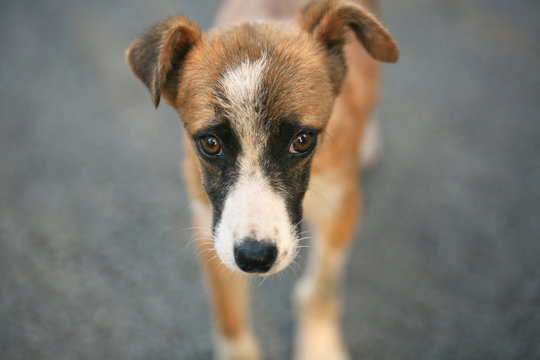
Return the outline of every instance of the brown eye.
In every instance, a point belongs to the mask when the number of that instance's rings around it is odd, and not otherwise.
[[[216,137],[209,135],[205,136],[204,136],[199,139],[200,150],[206,155],[210,155],[211,156],[216,155],[220,155],[222,151],[221,149],[221,145]]]
[[[313,134],[306,132],[302,132],[297,134],[293,140],[289,148],[289,153],[296,154],[305,153],[312,149],[314,143]]]

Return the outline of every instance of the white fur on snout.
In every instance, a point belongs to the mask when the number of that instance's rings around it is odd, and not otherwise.
[[[243,239],[248,237],[259,241],[263,240],[275,244],[278,250],[277,260],[267,274],[275,273],[288,266],[296,254],[297,244],[296,236],[287,211],[284,199],[272,189],[265,179],[257,172],[255,175],[249,177],[241,175],[239,180],[226,199],[221,218],[216,228],[215,237],[215,246],[218,254],[224,264],[234,271],[241,271],[237,266],[234,259],[234,245],[239,244]]]

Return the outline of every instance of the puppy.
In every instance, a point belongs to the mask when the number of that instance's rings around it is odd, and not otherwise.
[[[372,5],[343,0],[306,1],[270,0],[230,0],[218,16],[218,29],[203,33],[186,17],[171,18],[153,27],[131,44],[127,51],[127,60],[133,72],[149,89],[156,108],[162,98],[177,110],[185,129],[185,158],[183,172],[192,200],[194,226],[207,234],[199,243],[201,264],[204,270],[215,319],[215,358],[220,359],[260,359],[259,347],[248,322],[246,296],[249,275],[273,275],[290,265],[298,251],[302,233],[300,229],[305,218],[312,224],[314,235],[313,249],[305,273],[295,289],[298,318],[295,359],[348,359],[339,326],[340,307],[339,287],[347,251],[359,215],[358,175],[362,165],[358,149],[362,147],[366,125],[378,97],[379,69],[376,61],[395,62],[400,52],[388,31],[368,12]]]

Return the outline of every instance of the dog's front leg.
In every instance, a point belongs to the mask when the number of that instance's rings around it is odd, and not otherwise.
[[[208,205],[196,202],[193,207],[194,222],[195,228],[201,230],[202,235],[198,236],[198,252],[203,270],[211,307],[214,315],[214,334],[215,338],[214,359],[219,360],[256,360],[260,359],[258,346],[248,322],[248,307],[247,294],[248,290],[247,277],[230,271],[221,262],[216,254],[211,236],[211,211]]]
[[[305,208],[307,217],[312,220],[315,235],[309,261],[304,275],[297,285],[295,291],[298,316],[298,326],[296,344],[296,360],[342,360],[349,359],[342,337],[339,323],[341,310],[340,289],[347,249],[354,231],[358,212],[359,194],[355,180],[340,184],[338,179],[332,179],[316,176],[312,179],[313,191],[306,194]]]

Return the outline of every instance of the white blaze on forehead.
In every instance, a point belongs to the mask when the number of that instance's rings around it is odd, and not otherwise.
[[[256,107],[260,101],[259,97],[265,68],[267,64],[267,58],[264,54],[261,58],[253,61],[247,60],[241,63],[237,67],[226,70],[219,82],[226,100],[220,104],[232,115],[234,115],[232,120],[246,121],[256,115]]]
[[[267,55],[263,54],[262,57],[256,60],[246,60],[235,67],[231,68],[224,72],[219,83],[221,90],[221,95],[216,98],[221,108],[225,111],[233,129],[239,137],[242,144],[243,154],[252,158],[257,158],[266,139],[266,134],[257,130],[259,122],[261,103],[262,80],[268,61]]]

